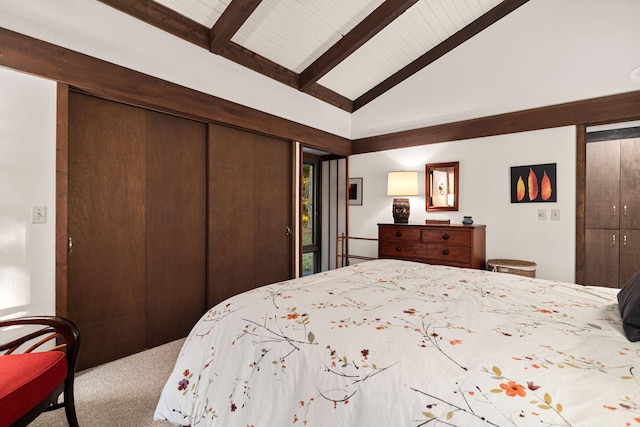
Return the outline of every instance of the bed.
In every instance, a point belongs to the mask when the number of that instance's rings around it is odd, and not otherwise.
[[[630,342],[625,335],[617,299],[618,290],[527,278],[515,275],[391,260],[374,260],[314,275],[261,287],[233,297],[209,310],[196,324],[184,344],[159,401],[154,417],[177,425],[234,427],[327,426],[640,426],[640,342]]]

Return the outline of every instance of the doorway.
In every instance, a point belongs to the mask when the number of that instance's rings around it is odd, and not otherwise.
[[[304,153],[303,158],[301,178],[301,216],[302,251],[301,258],[302,258],[301,275],[306,276],[319,272],[321,264],[321,251],[320,238],[321,234],[320,219],[321,208],[319,195],[321,191],[320,161],[318,156],[307,153]]]

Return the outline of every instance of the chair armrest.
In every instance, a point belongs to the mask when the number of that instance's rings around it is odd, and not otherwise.
[[[0,343],[0,354],[10,354],[20,350],[19,352],[26,353],[32,352],[44,344],[56,338],[62,338],[64,342],[55,345],[53,350],[65,350],[69,372],[74,372],[76,364],[79,344],[79,332],[76,326],[69,320],[61,317],[53,316],[35,316],[33,317],[24,317],[4,320],[0,321],[0,328],[11,326],[38,325],[42,325],[42,328],[6,343]],[[23,349],[20,349],[37,338],[41,339]]]

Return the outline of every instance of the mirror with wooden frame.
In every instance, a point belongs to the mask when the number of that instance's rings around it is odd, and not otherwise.
[[[425,186],[426,190],[426,211],[458,211],[458,202],[459,190],[458,186],[459,178],[459,162],[450,162],[446,163],[426,164]]]

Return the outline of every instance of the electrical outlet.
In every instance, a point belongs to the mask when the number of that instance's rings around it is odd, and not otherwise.
[[[560,219],[560,209],[551,209],[551,220],[554,221],[559,221]]]
[[[546,209],[538,209],[538,220],[541,221],[546,221]]]

